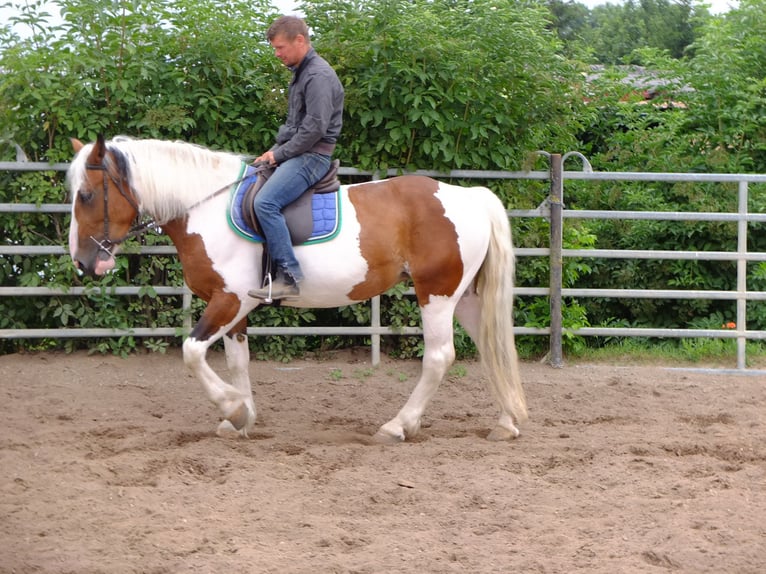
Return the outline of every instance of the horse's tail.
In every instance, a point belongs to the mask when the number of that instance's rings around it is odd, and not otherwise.
[[[525,395],[522,387],[518,361],[514,339],[512,307],[513,298],[514,264],[511,229],[506,211],[500,200],[491,191],[488,206],[491,232],[487,254],[477,277],[477,289],[481,304],[481,312],[479,334],[477,343],[481,361],[486,373],[490,390],[505,412],[513,416],[516,422],[523,422],[528,416]]]

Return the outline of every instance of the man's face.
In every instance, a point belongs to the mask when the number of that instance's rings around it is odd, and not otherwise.
[[[286,67],[295,67],[301,62],[307,51],[305,38],[301,35],[296,36],[292,41],[287,39],[281,34],[274,37],[270,42],[275,51],[275,55]]]

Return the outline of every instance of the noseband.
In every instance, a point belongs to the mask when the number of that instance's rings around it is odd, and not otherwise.
[[[113,257],[112,248],[121,244],[131,237],[137,236],[156,226],[157,222],[153,220],[143,223],[137,223],[140,218],[140,209],[133,196],[126,192],[122,184],[122,180],[117,178],[111,174],[104,160],[99,164],[86,163],[85,170],[92,171],[100,171],[104,172],[103,180],[104,239],[100,241],[92,235],[89,237],[98,245],[99,251],[105,252],[109,257]],[[108,179],[112,181],[120,193],[136,212],[135,222],[125,236],[117,239],[110,239],[109,232],[109,184]]]

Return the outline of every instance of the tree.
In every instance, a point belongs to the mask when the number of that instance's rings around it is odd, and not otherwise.
[[[707,169],[766,172],[766,53],[766,38],[762,32],[766,24],[766,0],[742,0],[738,8],[731,10],[722,17],[709,20],[702,29],[699,38],[692,46],[694,55],[684,73],[684,78],[693,89],[688,95],[689,107],[682,130],[689,155],[698,157],[696,164],[704,163]]]
[[[707,14],[706,10],[701,8],[699,12],[692,5],[690,0],[680,0],[676,2],[669,0],[628,0],[623,4],[607,4],[593,8],[591,14],[590,31],[583,33],[587,47],[591,49],[596,62],[605,64],[636,63],[632,56],[634,50],[647,47],[667,51],[673,58],[682,58],[687,47],[694,41],[696,28]]]
[[[587,6],[573,0],[549,0],[548,4],[551,14],[551,21],[549,28],[557,34],[563,45],[565,53],[569,56],[580,57],[586,60],[588,51],[585,39],[589,34],[591,13]]]
[[[351,164],[364,168],[395,167],[502,169],[520,166],[527,150],[573,143],[567,128],[580,101],[572,88],[575,68],[560,56],[560,42],[548,30],[547,9],[534,3],[481,0],[465,1],[391,0],[347,1],[326,0],[305,2],[303,7],[318,36],[319,51],[334,63],[346,89],[346,114],[341,153]]]
[[[0,83],[0,133],[18,142],[33,159],[61,160],[72,156],[67,137],[93,140],[98,132],[146,137],[180,138],[234,150],[263,149],[283,114],[284,104],[270,96],[285,79],[263,39],[266,24],[274,12],[267,0],[221,2],[214,0],[147,0],[137,3],[129,1],[59,0],[63,24],[48,26],[48,18],[28,5],[19,6],[21,17],[33,30],[33,35],[21,39],[7,24],[0,33],[0,68],[6,71]]]
[[[758,173],[766,171],[766,44],[761,32],[766,24],[766,0],[744,0],[738,8],[718,17],[706,18],[689,50],[687,59],[677,60],[657,50],[640,50],[633,53],[657,78],[663,79],[665,94],[648,102],[629,97],[631,86],[620,76],[602,76],[603,87],[589,105],[588,122],[580,139],[596,169],[631,171]],[[588,186],[570,190],[568,204],[575,208],[614,210],[701,211],[736,211],[736,187],[705,184],[642,184],[623,182],[614,185]],[[711,252],[736,250],[736,226],[730,223],[625,221],[621,222],[594,222],[587,227],[598,238],[598,248],[707,250]],[[646,288],[732,289],[736,272],[731,262],[643,261],[622,262],[615,260],[594,263],[591,274],[577,286],[602,287],[640,284]],[[721,327],[721,317],[735,314],[732,302],[712,301],[607,300],[587,303],[590,321],[603,324],[615,318],[639,325]],[[749,264],[747,281],[749,290],[766,289],[766,265]],[[766,236],[762,223],[750,223],[748,250],[766,251]],[[752,304],[748,312],[748,328],[764,328],[766,315],[762,305]],[[749,209],[753,212],[766,212],[766,198],[759,186],[752,186]]]

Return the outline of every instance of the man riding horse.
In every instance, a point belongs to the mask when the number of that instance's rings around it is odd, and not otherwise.
[[[277,167],[256,196],[253,206],[266,242],[266,248],[277,269],[276,277],[272,280],[270,274],[263,288],[250,290],[250,297],[266,300],[300,296],[298,285],[303,278],[303,273],[294,252],[282,209],[294,201],[327,173],[341,128],[344,98],[344,90],[334,70],[312,47],[306,23],[296,16],[282,16],[273,22],[267,32],[267,37],[279,59],[294,73],[288,89],[288,112],[286,122],[279,128],[274,146],[255,160]]]

